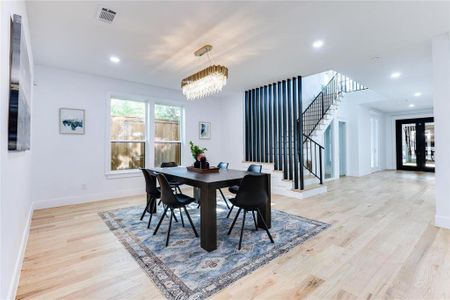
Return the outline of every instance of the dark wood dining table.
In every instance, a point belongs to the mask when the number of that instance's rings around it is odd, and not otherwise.
[[[229,169],[222,169],[217,173],[200,173],[188,171],[186,167],[170,167],[168,168],[152,168],[153,171],[170,176],[180,183],[192,186],[199,191],[200,209],[200,243],[202,248],[208,251],[212,251],[217,249],[217,226],[216,203],[216,189],[223,188],[239,184],[244,176],[248,174],[252,174],[251,172]],[[270,174],[263,173],[261,174],[266,177],[264,189],[267,191],[268,199],[265,207],[261,209],[264,220],[269,228],[271,227],[271,179]],[[259,227],[264,228],[264,224],[258,215],[257,223]]]

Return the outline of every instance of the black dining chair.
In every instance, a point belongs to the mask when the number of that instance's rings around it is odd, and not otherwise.
[[[168,179],[169,184],[175,191],[176,193],[177,191],[181,194],[182,193],[180,187],[182,185],[175,177],[168,175],[166,175],[167,181]],[[178,166],[176,162],[162,162],[160,167],[163,168],[176,167]]]
[[[217,165],[218,168],[227,170],[229,165],[229,163],[223,162],[219,162]],[[221,195],[222,198],[226,205],[229,210],[230,208],[230,207],[226,198],[221,189],[219,188],[218,190]]]
[[[258,174],[253,175],[246,175],[242,180],[235,198],[229,199],[230,202],[235,206],[239,208],[237,213],[227,234],[230,235],[238,217],[242,209],[244,211],[239,243],[239,251],[241,248],[243,233],[245,223],[246,213],[251,211],[256,231],[258,230],[255,212],[258,214],[262,221],[266,232],[271,242],[274,243],[273,239],[265,222],[261,210],[266,206],[268,199],[267,191],[265,188],[265,176]]]
[[[229,210],[230,208],[230,207],[227,201],[227,199],[220,188],[217,189],[221,195],[222,198],[226,205]],[[221,162],[220,161],[217,165],[218,168],[223,169],[228,169],[229,163]],[[198,204],[197,208],[201,207],[200,206],[200,202],[198,202]]]
[[[262,170],[262,165],[251,164],[247,169],[247,172],[250,172],[260,174]],[[234,185],[228,188],[229,192],[233,194],[237,194],[239,190],[239,185]],[[234,207],[234,205],[232,205],[226,217],[228,219]]]
[[[159,199],[161,195],[160,190],[157,186],[156,181],[156,179],[157,173],[154,172],[150,170],[144,169],[140,169],[143,173],[145,179],[146,187],[147,202],[146,207],[145,207],[140,219],[142,221],[144,217],[147,212],[151,214],[150,215],[148,223],[147,228],[149,228],[151,223],[153,212],[152,212],[156,204],[157,199]]]
[[[162,203],[165,205],[165,209],[153,234],[154,236],[157,233],[163,220],[166,213],[170,208],[170,221],[168,229],[166,243],[166,248],[168,245],[172,222],[172,218],[175,216],[174,211],[177,207],[180,211],[180,215],[184,227],[184,223],[182,215],[181,208],[183,208],[187,216],[191,226],[194,232],[196,237],[198,237],[198,234],[186,207],[188,205],[195,201],[195,199],[184,194],[180,193],[174,193],[165,175],[163,174],[158,174],[157,178],[160,185]]]

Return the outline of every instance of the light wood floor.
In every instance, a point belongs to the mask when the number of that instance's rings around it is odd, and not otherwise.
[[[333,224],[330,228],[215,295],[212,299],[299,299],[303,298],[326,299],[334,298],[347,299],[357,298],[450,299],[450,231],[434,227],[434,174],[389,171],[377,173],[361,178],[345,178],[328,184],[330,192],[317,197],[301,200],[273,195],[274,208]],[[143,196],[35,211],[17,294],[18,298],[118,299],[161,298],[159,291],[98,216],[96,212],[145,202]]]

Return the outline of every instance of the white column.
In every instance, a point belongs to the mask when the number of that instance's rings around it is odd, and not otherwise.
[[[432,42],[433,83],[433,98],[434,110],[435,132],[435,140],[436,182],[436,206],[435,225],[441,227],[450,228],[450,116],[450,41],[449,32],[448,33],[435,37]]]

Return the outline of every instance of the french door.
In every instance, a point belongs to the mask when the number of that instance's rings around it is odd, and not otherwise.
[[[397,169],[402,170],[425,171],[434,172],[435,166],[434,156],[435,152],[434,118],[421,118],[417,119],[396,120],[396,145]]]

